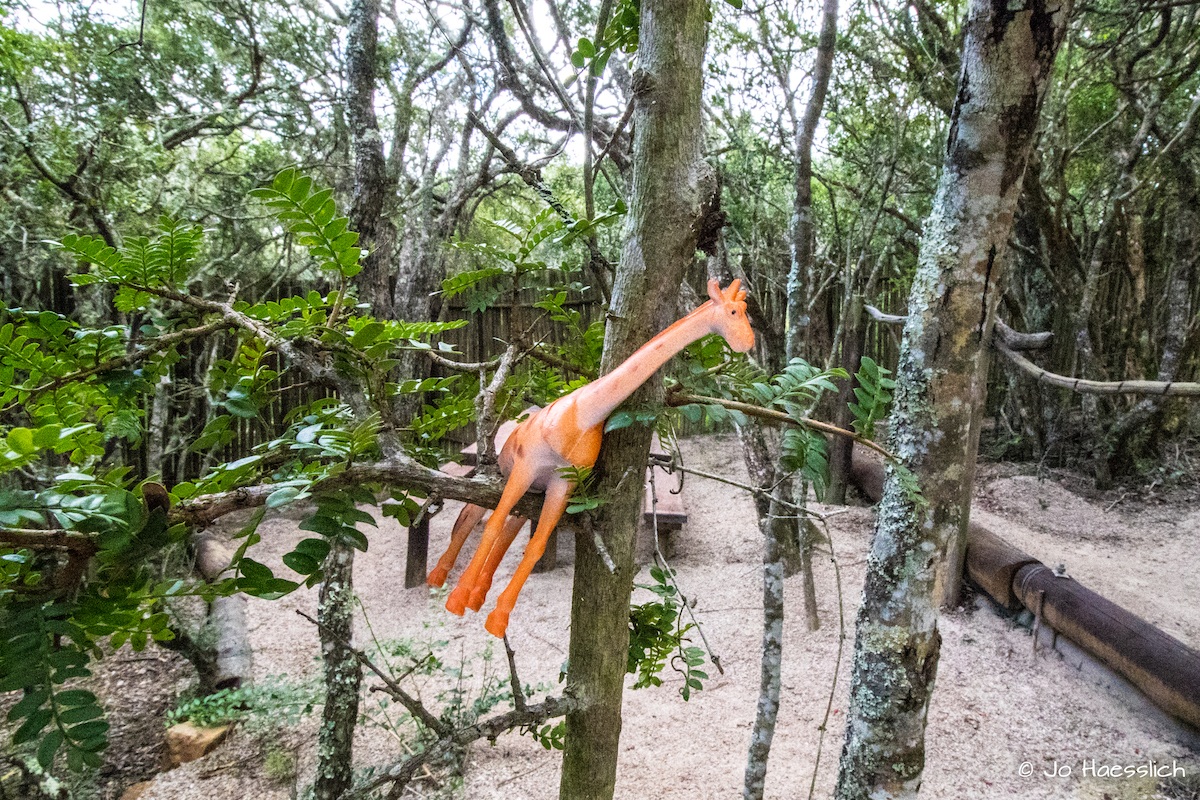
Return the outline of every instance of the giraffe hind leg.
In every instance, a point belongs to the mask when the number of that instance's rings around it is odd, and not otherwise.
[[[521,562],[515,574],[497,602],[497,606],[489,615],[484,627],[497,638],[503,638],[505,633],[511,612],[522,588],[545,549],[546,543],[562,515],[574,486],[568,481],[560,480],[553,483],[548,487],[536,531],[526,548]]]
[[[483,569],[472,590],[467,605],[472,611],[478,611],[481,607],[491,586],[495,572],[519,532],[527,521],[527,518],[519,516],[510,516],[505,522],[502,535],[489,553]]]
[[[439,587],[444,584],[449,572],[453,567],[464,544],[470,533],[483,517],[486,509],[476,505],[468,504],[463,507],[453,526],[450,543],[447,549],[429,575],[427,579],[427,585],[435,587]]]
[[[514,466],[499,503],[485,527],[482,539],[469,565],[460,577],[456,586],[447,599],[446,608],[459,617],[465,613],[472,592],[481,575],[489,554],[502,535],[506,519],[511,510],[532,484],[532,475],[527,464],[517,462]]]

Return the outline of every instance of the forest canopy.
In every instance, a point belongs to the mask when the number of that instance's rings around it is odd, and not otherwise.
[[[689,2],[466,0],[279,3],[275,0],[156,0],[139,5],[0,2],[0,691],[23,693],[10,712],[15,744],[42,767],[98,768],[109,739],[98,698],[73,686],[106,651],[157,643],[185,654],[207,693],[222,679],[207,646],[174,609],[189,598],[273,597],[320,585],[330,693],[339,674],[356,710],[362,661],[350,645],[353,552],[366,550],[380,514],[415,530],[449,498],[494,508],[504,487],[492,441],[498,425],[588,384],[709,296],[708,281],[741,281],[757,340],[747,358],[716,336],[696,342],[607,421],[605,450],[568,510],[596,528],[595,564],[576,567],[576,597],[604,597],[619,624],[572,631],[572,687],[615,684],[618,732],[621,682],[578,654],[617,647],[644,686],[678,654],[689,693],[707,679],[667,565],[656,566],[657,605],[627,610],[641,487],[622,482],[623,469],[643,470],[652,434],[738,430],[772,559],[809,563],[812,543],[795,519],[809,496],[844,502],[852,438],[885,455],[899,515],[967,528],[921,451],[921,379],[922,329],[967,346],[961,452],[1003,458],[1081,470],[1101,489],[1123,481],[1187,480],[1186,452],[1200,433],[1196,378],[1200,357],[1200,148],[1200,3],[1100,2],[1027,10],[1033,35],[1020,109],[972,151],[976,106],[991,101],[970,80],[1015,23],[954,2]],[[975,244],[993,236],[973,319],[916,305],[938,281],[975,290],[939,246]],[[552,747],[586,734],[584,692],[525,706],[514,671],[514,719]],[[305,538],[274,573],[253,555],[264,510],[305,507]],[[226,514],[250,510],[250,519],[213,575],[193,567],[202,530]],[[996,228],[969,226],[990,213],[953,199],[983,162],[997,149]],[[320,774],[316,794],[339,798],[353,783],[345,764]],[[438,471],[475,442],[481,468],[467,479]],[[411,707],[439,748],[456,737],[455,720],[428,719]],[[567,758],[563,789],[593,780]],[[516,509],[537,516],[536,492]],[[349,744],[330,732],[327,753]],[[564,730],[540,726],[567,714]]]

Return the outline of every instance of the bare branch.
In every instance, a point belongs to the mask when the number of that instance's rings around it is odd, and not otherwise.
[[[805,427],[825,433],[848,438],[879,453],[887,459],[894,461],[898,460],[895,455],[875,442],[850,431],[845,430],[834,425],[809,418],[797,420],[782,412],[747,403],[711,397],[686,394],[678,392],[669,392],[666,398],[666,404],[673,406],[681,406],[694,403],[705,404],[714,404],[755,417],[773,422]]]
[[[1106,395],[1120,394],[1189,397],[1200,397],[1200,383],[1147,381],[1143,380],[1108,382],[1069,377],[1050,372],[1038,366],[995,339],[993,343],[998,351],[1017,367],[1039,381],[1050,385],[1068,389],[1081,394]]]
[[[405,706],[408,711],[425,726],[436,732],[439,736],[444,737],[451,733],[450,728],[428,711],[421,702],[407,693],[389,676],[377,667],[367,655],[313,617],[296,608],[296,613],[309,621],[337,641],[364,666],[376,674],[384,683],[388,694]]]

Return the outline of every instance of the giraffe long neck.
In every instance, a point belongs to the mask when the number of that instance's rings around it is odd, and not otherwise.
[[[583,395],[577,399],[577,411],[582,428],[586,430],[603,422],[615,409],[674,355],[691,343],[712,331],[709,322],[703,312],[711,305],[709,301],[667,328],[636,351],[614,370],[577,391]]]

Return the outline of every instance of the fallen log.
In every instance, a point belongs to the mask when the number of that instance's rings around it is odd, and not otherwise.
[[[216,632],[215,657],[213,661],[213,674],[207,678],[214,690],[238,688],[252,679],[252,651],[249,641],[246,611],[248,601],[243,594],[215,597],[208,610],[206,625]],[[228,542],[204,531],[194,538],[195,568],[207,581],[213,581],[230,566],[234,553]]]
[[[1159,708],[1194,727],[1200,729],[1200,654],[1160,629],[1083,586],[1069,576],[1057,574],[1036,559],[1005,542],[980,524],[970,523],[966,554],[966,575],[1000,605],[1014,612],[1024,607],[1037,614],[1042,625],[1050,627],[1117,674],[1131,683]],[[874,503],[882,496],[884,466],[867,448],[854,447],[850,480]]]

